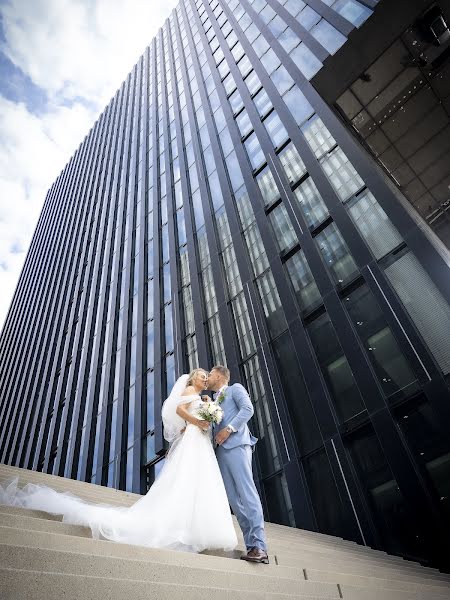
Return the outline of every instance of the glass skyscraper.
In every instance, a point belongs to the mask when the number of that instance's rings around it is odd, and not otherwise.
[[[196,367],[222,363],[248,388],[256,411],[250,427],[257,438],[256,471],[267,520],[335,535],[435,564],[450,520],[450,283],[448,259],[421,218],[410,212],[396,189],[309,82],[323,64],[376,9],[376,1],[335,0],[182,0],[153,40],[48,193],[0,339],[0,460],[6,463],[143,493],[156,477],[165,457],[160,408],[177,375]]]

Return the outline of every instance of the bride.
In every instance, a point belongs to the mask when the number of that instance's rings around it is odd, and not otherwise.
[[[147,494],[130,507],[115,507],[104,504],[91,504],[69,493],[60,493],[47,486],[29,483],[20,490],[17,486],[17,478],[5,488],[0,487],[0,504],[9,504],[63,515],[63,522],[90,526],[93,537],[130,544],[192,552],[200,552],[206,549],[218,549],[233,550],[237,545],[237,539],[223,482],[209,434],[209,422],[196,418],[195,413],[203,403],[199,393],[206,388],[207,373],[202,369],[196,369],[188,375],[181,375],[162,407],[162,416],[165,438],[170,444],[164,467]]]

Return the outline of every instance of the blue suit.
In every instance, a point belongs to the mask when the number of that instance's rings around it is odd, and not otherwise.
[[[252,459],[253,447],[258,440],[250,433],[247,423],[253,415],[254,410],[247,391],[241,384],[236,383],[226,388],[224,398],[221,404],[224,414],[222,422],[214,427],[213,435],[228,425],[236,429],[221,446],[216,447],[216,455],[230,505],[243,533],[245,543],[248,550],[253,547],[257,547],[267,552],[264,528],[264,520],[262,507],[259,495],[254,482],[252,470]]]

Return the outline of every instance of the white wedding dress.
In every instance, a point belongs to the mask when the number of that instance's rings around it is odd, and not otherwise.
[[[203,432],[195,425],[187,424],[185,431],[179,434],[173,442],[160,475],[146,494],[130,507],[115,507],[87,502],[69,493],[58,492],[46,486],[29,483],[19,490],[16,479],[5,488],[0,487],[0,503],[42,510],[50,513],[63,515],[63,522],[90,526],[94,538],[105,538],[116,542],[192,552],[200,552],[206,549],[218,549],[233,550],[237,545],[237,539],[224,486],[210,437],[209,432]],[[198,394],[175,399],[177,404],[191,401],[188,410],[193,414],[203,402]]]

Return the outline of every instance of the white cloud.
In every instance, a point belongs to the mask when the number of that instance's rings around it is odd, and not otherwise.
[[[0,329],[6,315],[46,193],[49,188],[93,124],[97,117],[143,52],[179,0],[34,0],[10,0],[2,3],[0,8],[5,42],[1,50],[22,72],[47,93],[49,103],[40,109],[38,117],[27,108],[27,102],[14,103],[0,96]]]
[[[173,1],[135,0],[98,0],[94,2],[77,0],[27,0],[11,0],[3,6],[3,20],[7,45],[5,53],[12,62],[30,76],[35,83],[58,98],[75,98],[79,96],[104,105],[109,99],[135,63],[177,2]]]

